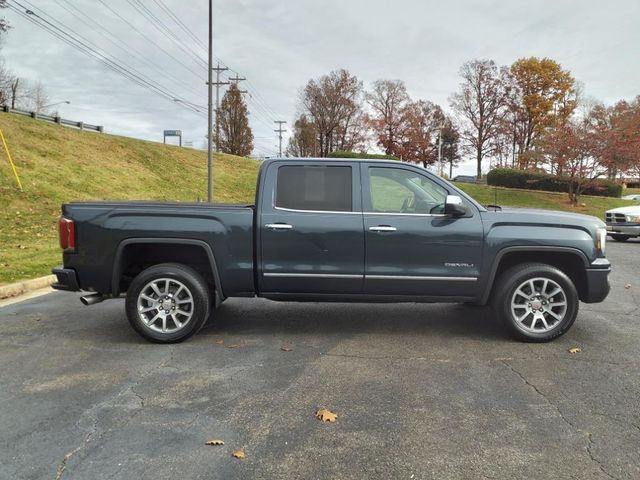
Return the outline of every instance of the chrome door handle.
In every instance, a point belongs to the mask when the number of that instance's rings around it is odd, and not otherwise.
[[[379,225],[380,226],[375,226],[369,227],[370,232],[371,231],[378,232],[393,232],[397,231],[396,227],[391,226]]]
[[[267,224],[266,223],[265,228],[276,230],[289,230],[293,229],[293,226],[289,224],[279,223],[275,223],[273,224]]]

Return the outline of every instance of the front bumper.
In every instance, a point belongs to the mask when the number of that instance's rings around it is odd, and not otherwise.
[[[58,290],[69,291],[79,291],[80,289],[77,277],[75,270],[63,268],[63,266],[59,266],[52,269],[52,273],[57,276],[57,281],[51,287]]]
[[[591,268],[586,270],[587,276],[587,286],[585,298],[581,299],[584,303],[596,303],[601,302],[606,298],[610,291],[610,286],[608,277],[611,270],[610,268]]]
[[[616,234],[634,236],[640,236],[640,225],[634,225],[614,224],[608,223],[606,228],[608,234]]]

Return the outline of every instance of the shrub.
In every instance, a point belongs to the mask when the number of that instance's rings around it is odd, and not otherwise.
[[[347,151],[334,151],[327,156],[330,158],[345,158],[368,159],[381,159],[400,160],[399,158],[393,155],[379,154],[374,154],[357,152]]]
[[[568,178],[544,173],[512,169],[499,168],[491,171],[487,174],[487,185],[500,186],[511,188],[538,190],[556,192],[569,192],[569,187],[572,180]],[[611,197],[620,197],[622,193],[622,185],[610,180],[600,179],[596,179],[587,182],[583,189],[582,194]]]

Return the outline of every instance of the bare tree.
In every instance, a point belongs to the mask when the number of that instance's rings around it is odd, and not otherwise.
[[[460,90],[449,99],[453,109],[459,117],[461,128],[460,132],[463,142],[463,146],[469,151],[474,153],[477,164],[477,175],[479,179],[482,174],[482,162],[484,158],[492,153],[495,146],[494,140],[499,133],[507,112],[508,84],[505,78],[507,74],[506,69],[499,69],[493,60],[474,60],[464,64],[459,72],[462,78]]]
[[[361,99],[362,95],[362,82],[346,70],[342,69],[332,72],[317,79],[310,80],[301,93],[301,105],[315,126],[318,138],[318,152],[321,157],[325,157],[337,148],[341,143],[345,143],[356,118],[358,118],[362,111]]]
[[[383,148],[386,154],[401,156],[401,145],[407,121],[406,114],[411,112],[407,109],[410,101],[404,82],[400,80],[378,80],[373,83],[373,89],[365,95],[366,100],[374,113],[370,118],[370,124],[377,139],[378,145]]]
[[[33,111],[40,114],[46,114],[47,106],[51,103],[50,99],[42,82],[38,81],[33,83],[25,88],[25,92],[23,96],[24,107],[29,110]]]
[[[9,23],[4,17],[0,17],[0,34],[7,32],[11,27]],[[5,0],[0,0],[0,9],[3,9],[8,7],[7,1]]]

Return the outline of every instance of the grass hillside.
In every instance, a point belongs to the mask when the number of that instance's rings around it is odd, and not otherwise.
[[[25,192],[19,191],[3,149],[0,149],[0,278],[0,284],[48,274],[52,266],[62,261],[57,239],[56,222],[60,212],[60,204],[71,200],[92,199],[161,199],[187,201],[206,200],[207,152],[115,136],[75,130],[11,114],[0,113],[0,125],[8,144]],[[253,202],[258,163],[249,159],[222,154],[215,157],[214,196],[217,202]]]

